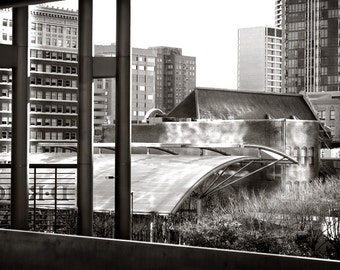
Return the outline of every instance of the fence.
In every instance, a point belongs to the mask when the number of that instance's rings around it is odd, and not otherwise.
[[[29,209],[29,224],[30,230],[37,231],[67,233],[75,222],[75,215],[69,213],[74,212],[76,201],[76,164],[30,164],[28,189]],[[0,228],[9,228],[11,219],[10,210],[11,184],[11,164],[0,164]]]

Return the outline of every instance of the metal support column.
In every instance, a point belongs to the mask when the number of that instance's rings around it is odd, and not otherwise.
[[[78,217],[78,235],[84,235],[91,236],[93,232],[93,157],[93,101],[92,78],[93,74],[92,43],[93,0],[78,0],[79,10],[79,52],[78,56],[79,70],[79,84],[78,107],[78,130],[77,173],[77,195]]]
[[[28,82],[28,72],[27,68],[28,54],[28,7],[13,8],[13,45],[17,47],[17,63],[13,70],[12,101],[12,139],[11,143],[12,147],[11,152],[11,228],[15,229],[28,230],[28,142],[28,111],[29,107]]]
[[[131,172],[131,118],[130,114],[131,76],[131,27],[130,23],[131,17],[131,0],[117,0],[117,32],[117,47],[116,51],[117,65],[116,90],[116,130],[115,139],[116,143],[115,168],[115,238],[124,239],[130,239],[130,228],[131,230],[130,216]]]

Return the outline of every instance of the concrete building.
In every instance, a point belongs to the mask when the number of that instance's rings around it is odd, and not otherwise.
[[[155,107],[155,69],[156,55],[154,51],[150,49],[134,48],[133,47],[132,52],[132,120],[135,123],[144,121],[146,113]],[[113,123],[115,119],[115,79],[96,79],[94,88],[95,96],[95,132],[99,138],[102,124]],[[115,44],[109,45],[95,45],[95,56],[115,56],[116,50]],[[98,116],[99,111],[104,112],[105,115]],[[105,110],[99,108],[105,108]]]
[[[165,112],[169,112],[185,98],[196,86],[196,58],[191,56],[186,56],[182,55],[182,49],[178,48],[164,47],[152,47],[150,48],[156,52],[157,56],[155,68],[156,74],[156,98],[155,102],[156,108],[163,110]]]
[[[281,91],[281,77],[282,57],[281,53],[282,47],[282,32],[279,28],[263,27],[255,27],[251,28],[243,28],[238,30],[238,90],[251,90],[280,93]]]
[[[78,66],[77,57],[78,35],[78,15],[77,11],[62,9],[57,9],[46,6],[38,6],[30,10],[30,34],[29,32],[30,43],[30,152],[53,152],[58,150],[52,147],[39,147],[38,143],[42,141],[47,142],[54,142],[59,141],[69,142],[76,141],[77,137],[77,97],[78,85],[77,70]],[[5,70],[0,71],[2,80],[0,86],[2,94],[1,98],[1,117],[2,121],[0,126],[2,137],[0,143],[2,152],[10,152],[11,114],[11,69]],[[0,18],[2,26],[1,43],[11,43],[11,12],[8,10],[1,10],[0,14]]]

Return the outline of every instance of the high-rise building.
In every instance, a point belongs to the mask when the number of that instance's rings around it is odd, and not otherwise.
[[[156,54],[152,49],[132,48],[132,92],[131,96],[132,104],[132,122],[136,123],[143,122],[147,112],[150,110],[155,108],[155,70]],[[95,80],[94,93],[95,93],[94,100],[95,111],[94,113],[95,117],[94,121],[95,125],[95,136],[99,141],[101,134],[101,124],[114,123],[115,119],[115,78],[107,79],[99,79]],[[108,57],[116,55],[116,47],[114,43],[110,45],[95,45],[95,55],[98,56]]]
[[[275,0],[275,25],[277,28],[281,28],[282,26],[282,0]]]
[[[58,9],[46,6],[38,6],[30,10],[29,48],[30,66],[30,152],[54,152],[58,150],[53,147],[40,147],[39,142],[75,142],[77,138],[77,125],[78,61],[77,51],[78,41],[78,12],[66,9]],[[2,94],[0,98],[1,108],[1,120],[0,127],[1,131],[0,150],[6,152],[10,151],[11,123],[11,69],[0,69],[1,80],[0,89]],[[11,43],[12,35],[12,22],[10,10],[0,10],[1,36],[1,43]],[[61,149],[57,151],[66,151]]]
[[[156,76],[156,98],[155,102],[156,108],[163,110],[165,112],[169,112],[177,105],[191,92],[196,88],[196,58],[191,56],[186,56],[182,55],[182,49],[169,47],[152,47],[148,49],[154,50],[157,55],[155,68]]]
[[[276,6],[278,12],[282,11],[283,49],[283,91],[287,93],[295,93],[306,92],[311,99],[319,116],[320,120],[331,128],[334,141],[339,141],[340,136],[339,117],[339,106],[333,103],[339,103],[337,98],[330,102],[340,89],[340,49],[339,51],[340,34],[340,1],[334,0],[281,0],[282,4]]]
[[[338,49],[340,39],[339,34],[339,24],[340,20],[339,15],[340,9],[338,0],[282,0],[282,26],[284,38],[284,45],[283,43],[284,54],[283,87],[285,92],[290,93],[298,93],[302,91],[311,92],[334,91],[339,91],[340,53]]]
[[[238,90],[250,90],[281,93],[281,87],[282,47],[282,32],[280,28],[264,27],[254,27],[250,28],[243,28],[238,30]]]

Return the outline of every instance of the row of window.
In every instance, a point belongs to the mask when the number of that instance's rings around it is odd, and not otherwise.
[[[139,66],[135,65],[132,65],[132,69],[137,70],[143,70],[150,71],[154,71],[154,66],[150,66],[138,65]]]
[[[65,79],[49,78],[43,77],[45,78],[37,77],[30,77],[30,84],[33,85],[53,86],[64,87],[77,88],[77,80]]]
[[[320,120],[326,120],[326,110],[319,110],[321,111],[317,111],[317,114]],[[335,110],[331,108],[329,111],[329,120],[335,120]]]
[[[33,71],[50,73],[54,73],[71,74],[77,74],[77,66],[68,66],[54,65],[38,63],[31,63],[30,66],[30,70]]]
[[[65,119],[57,118],[59,119],[53,118],[42,118],[30,117],[30,125],[33,126],[38,126],[49,127],[47,126],[54,127],[76,127],[77,125],[77,120],[75,119]]]
[[[31,104],[30,107],[30,111],[33,112],[55,113],[59,113],[76,114],[77,112],[77,106],[63,105],[49,105],[35,104]]]
[[[10,74],[2,74],[1,77],[1,82],[6,83],[11,83],[12,81],[12,75]]]
[[[2,26],[7,27],[12,27],[13,23],[12,19],[3,18],[2,22]]]
[[[132,75],[132,82],[147,83],[154,83],[154,76],[141,75],[133,74]]]
[[[142,56],[134,55],[132,59],[133,61],[142,62],[155,63],[155,58],[151,57]]]
[[[77,138],[77,133],[75,132],[51,132],[45,131],[47,132],[37,131],[31,131],[30,134],[30,139],[37,140],[76,140]]]
[[[13,38],[11,34],[8,34],[3,32],[2,35],[2,40],[7,41],[12,41]]]
[[[68,35],[73,35],[77,36],[78,30],[77,28],[71,27],[66,27],[59,25],[52,25],[46,24],[45,27],[45,31],[48,33],[57,33],[62,34],[64,33]],[[41,23],[32,22],[31,25],[31,30],[38,31],[43,31],[43,26],[45,26]]]
[[[30,90],[31,98],[41,99],[54,100],[60,100],[77,101],[77,93],[73,93],[61,91],[49,91],[43,90],[45,91],[32,89]]]
[[[50,51],[41,50],[31,49],[30,51],[30,55],[32,58],[47,59],[51,59],[69,61],[78,61],[78,57],[77,54],[73,53],[62,52]]]
[[[75,39],[67,38],[65,39],[61,37],[58,38],[54,37],[45,37],[43,40],[43,37],[39,36],[31,36],[31,44],[45,45],[49,46],[60,47],[73,48],[77,48],[77,40]]]

